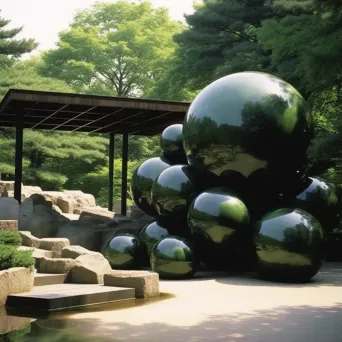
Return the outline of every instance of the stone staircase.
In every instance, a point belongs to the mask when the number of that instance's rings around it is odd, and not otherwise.
[[[67,274],[50,274],[36,273],[34,279],[34,285],[35,287],[42,286],[53,285],[57,285],[64,284]]]

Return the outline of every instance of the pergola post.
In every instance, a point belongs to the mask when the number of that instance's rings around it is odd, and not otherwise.
[[[21,112],[19,108],[16,114],[16,132],[15,155],[15,175],[14,194],[14,198],[20,203],[21,203],[22,181],[22,165],[23,143],[23,133],[24,125],[22,111]]]
[[[122,137],[122,173],[121,194],[121,215],[125,215],[126,217],[127,211],[127,178],[128,150],[128,134],[124,133]]]
[[[114,188],[114,147],[115,149],[114,143],[115,137],[114,133],[110,133],[109,138],[109,161],[108,190],[108,210],[111,211],[113,210],[113,206]]]

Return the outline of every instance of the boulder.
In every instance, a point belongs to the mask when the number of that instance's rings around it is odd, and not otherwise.
[[[44,250],[37,248],[24,246],[20,246],[19,245],[18,250],[25,251],[31,251],[34,258],[40,258],[44,257],[51,258],[53,257],[53,253],[52,251]]]
[[[135,293],[137,298],[147,298],[152,297],[159,296],[159,276],[157,273],[148,271],[126,271],[112,270],[112,271],[104,275],[104,285],[107,286],[124,287],[131,288],[135,288]]]
[[[40,187],[36,186],[23,186],[22,189],[22,200],[23,200],[30,197],[35,194],[38,194],[42,192],[42,189]]]
[[[107,210],[103,208],[93,208],[85,207],[87,208],[83,208],[79,218],[80,221],[84,220],[88,222],[90,221],[95,224],[112,224],[114,219],[115,213]]]
[[[7,197],[1,197],[0,200],[0,220],[19,220],[19,204],[17,200],[13,198]]]
[[[54,210],[59,213],[62,214],[63,213],[61,209],[56,205],[54,205],[52,206],[53,210]]]
[[[99,251],[101,239],[101,227],[98,226],[91,223],[84,222],[76,220],[74,221],[70,221],[57,229],[56,237],[62,237],[66,238],[70,240],[71,245],[78,245],[83,247],[89,250],[95,251]]]
[[[55,191],[43,191],[41,194],[45,199],[51,201],[53,205],[57,205],[58,198],[63,197],[67,198],[67,194],[66,196],[63,192]]]
[[[62,197],[58,197],[57,200],[57,206],[61,209],[63,213],[73,214],[75,207],[75,202],[74,198],[68,196],[64,196]]]
[[[77,263],[74,259],[68,258],[50,258],[42,257],[39,262],[38,271],[39,273],[58,274],[68,274],[77,264]]]
[[[0,271],[0,306],[4,306],[6,302],[8,294],[13,294],[30,291],[33,287],[34,281],[34,273],[29,270],[30,269],[24,268],[13,268],[4,271]]]
[[[65,247],[70,246],[70,241],[66,238],[42,238],[40,242],[40,247],[41,249],[48,250],[53,252],[53,257],[57,258],[61,257],[62,249]]]
[[[18,336],[23,336],[21,331],[24,330],[30,332],[30,323],[32,323],[35,319],[31,318],[15,316],[8,315],[5,309],[0,309],[0,336],[6,334],[13,332],[13,334],[14,334],[12,338],[8,335],[3,338],[2,341],[13,341],[22,339]],[[19,333],[17,337],[16,335],[17,331]]]
[[[61,257],[64,258],[68,258],[75,259],[82,255],[89,253],[91,252],[87,249],[80,246],[75,245],[71,245],[62,249]]]
[[[96,202],[95,197],[91,194],[83,193],[82,191],[76,190],[65,190],[64,193],[68,195],[73,197],[79,205],[80,208],[87,207],[94,207],[96,206]]]
[[[5,231],[16,232],[18,231],[18,220],[0,220],[0,232],[1,230]]]
[[[6,303],[7,297],[9,293],[8,280],[8,272],[6,271],[0,271],[0,307],[5,305]]]
[[[41,240],[35,237],[28,231],[21,231],[19,232],[22,238],[22,245],[25,246],[29,247],[38,248],[40,247],[40,242]]]
[[[52,202],[45,201],[45,198],[40,195],[32,195],[30,199],[25,199],[20,207],[19,231],[30,231],[35,237],[42,238],[55,237],[57,232],[58,228],[68,222],[69,220],[63,216],[52,209]]]
[[[77,264],[72,270],[71,276],[72,282],[76,283],[89,284],[103,284],[103,278],[105,273],[109,273],[111,271],[111,267],[108,261],[101,253],[97,253],[93,252],[79,256],[76,260]]]

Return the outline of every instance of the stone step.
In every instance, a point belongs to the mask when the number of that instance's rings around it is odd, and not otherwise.
[[[49,312],[72,308],[112,302],[133,299],[135,299],[135,289],[129,288],[125,288],[111,287],[100,285],[70,284],[61,284],[57,285],[49,285],[36,287],[30,292],[9,295],[6,304],[7,307],[28,310],[48,311]]]
[[[53,257],[53,253],[52,251],[35,248],[31,247],[21,246],[17,248],[20,250],[25,250],[23,251],[29,250],[33,250],[32,256],[35,258],[39,258],[44,257],[51,258]]]
[[[67,274],[50,274],[36,273],[34,277],[34,286],[42,286],[51,285],[64,284]]]

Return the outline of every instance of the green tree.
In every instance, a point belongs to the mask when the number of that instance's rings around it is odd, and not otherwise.
[[[8,66],[12,62],[23,54],[28,53],[35,49],[39,45],[32,39],[15,39],[16,36],[22,31],[22,27],[18,28],[6,29],[7,26],[10,22],[10,20],[5,19],[0,16],[0,66]]]
[[[167,9],[154,9],[149,1],[144,1],[137,4],[126,1],[118,1],[114,3],[97,3],[89,10],[79,11],[76,15],[70,29],[60,33],[60,39],[55,50],[48,51],[43,57],[45,65],[41,70],[42,75],[54,77],[64,80],[76,90],[89,93],[123,96],[140,96],[145,94],[150,88],[163,70],[163,65],[174,51],[175,45],[172,40],[173,35],[181,30],[181,24],[170,20]]]
[[[176,36],[175,40],[179,45],[178,54],[178,75],[184,79],[193,90],[201,89],[217,78],[230,73],[247,70],[263,70],[269,66],[269,56],[258,44],[256,33],[257,28],[262,25],[262,21],[270,17],[274,12],[268,0],[248,0],[244,1],[232,0],[206,0],[201,4],[197,5],[195,13],[186,17],[188,29]]]
[[[6,67],[0,68],[0,99],[5,95],[8,90],[12,88],[19,89],[38,90],[45,91],[68,92],[72,92],[72,88],[63,81],[56,79],[48,77],[43,77],[38,74],[37,69],[40,64],[40,58],[35,57],[28,60],[16,62],[10,67]]]

